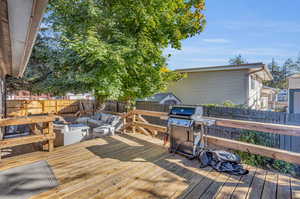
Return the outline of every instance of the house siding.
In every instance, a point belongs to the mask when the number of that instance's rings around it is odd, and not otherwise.
[[[300,89],[300,77],[298,78],[290,78],[289,81],[289,89]]]
[[[288,101],[289,107],[289,112],[292,113],[300,113],[300,78],[299,76],[297,77],[293,77],[289,78],[289,97]]]
[[[172,92],[186,104],[221,104],[228,100],[236,104],[248,104],[247,99],[249,95],[248,91],[249,89],[249,79],[248,70],[238,70],[234,71],[223,71],[203,72],[199,72],[187,73],[188,77],[170,85],[169,91]]]

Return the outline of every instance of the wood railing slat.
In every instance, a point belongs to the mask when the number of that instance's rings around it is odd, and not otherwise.
[[[134,114],[143,115],[149,116],[158,117],[168,116],[168,113],[162,112],[151,111],[143,110],[142,110],[137,109],[133,111]]]
[[[297,153],[279,149],[267,147],[259,145],[252,144],[239,141],[222,138],[213,136],[205,136],[209,145],[214,145],[222,147],[246,152],[250,153],[264,156],[280,160],[283,160],[292,163],[300,164],[300,153]]]
[[[33,143],[45,141],[49,140],[53,140],[55,139],[55,135],[53,134],[49,134],[51,135],[34,135],[21,137],[5,139],[0,141],[0,149],[12,147],[20,145],[28,144]]]
[[[148,123],[141,122],[135,121],[136,122],[132,122],[132,124],[140,127],[147,128],[161,132],[167,132],[167,127],[162,126]]]
[[[286,125],[269,123],[265,123],[249,121],[237,120],[225,119],[219,118],[203,117],[206,119],[211,119],[216,121],[215,125],[220,126],[234,128],[238,128],[242,129],[251,130],[276,134],[285,135],[296,136],[300,136],[300,126],[290,125]]]

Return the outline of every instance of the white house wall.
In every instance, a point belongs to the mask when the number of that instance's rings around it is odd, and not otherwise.
[[[289,89],[300,89],[300,77],[298,78],[290,78],[289,81]]]
[[[249,75],[248,77],[249,81],[248,86],[249,93],[248,98],[248,105],[250,108],[259,109],[260,109],[262,104],[261,99],[261,94],[263,86],[262,81],[261,81],[254,75]],[[253,90],[251,87],[251,76],[254,77],[254,83],[255,85]]]
[[[175,96],[176,96],[182,100],[184,104],[221,104],[225,102],[223,101],[229,100],[236,104],[243,104],[247,103],[248,81],[248,75],[247,77],[248,70],[238,70],[234,71],[225,71],[203,72],[198,72],[188,73],[188,77],[170,85],[169,92],[173,92]]]

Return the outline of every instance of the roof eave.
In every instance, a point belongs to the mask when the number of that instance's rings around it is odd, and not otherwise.
[[[0,67],[4,73],[3,75],[11,75],[17,77],[22,76],[24,72],[32,51],[32,50],[40,24],[42,20],[43,14],[47,6],[48,0],[28,0],[24,1],[16,0],[0,0],[0,9],[1,13],[0,28],[0,34],[6,32],[5,36],[0,38],[0,44],[6,41],[6,45],[0,45],[0,56],[4,54],[6,59],[0,63]],[[7,16],[7,19],[2,20],[5,15]]]
[[[250,64],[232,65],[217,66],[205,67],[192,68],[182,69],[178,69],[174,71],[179,72],[188,72],[186,73],[193,72],[204,72],[215,71],[232,70],[239,70],[255,68],[260,68],[265,65],[262,63],[250,63]]]

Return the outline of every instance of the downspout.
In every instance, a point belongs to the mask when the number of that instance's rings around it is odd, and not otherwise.
[[[247,73],[246,77],[248,78],[248,76],[250,76],[252,74],[256,74],[254,73],[260,72],[264,70],[265,70],[265,66],[263,64],[262,68],[251,72]],[[247,86],[248,84],[248,88],[247,101],[246,100],[245,104],[248,104],[249,107],[250,94],[249,96],[250,91],[249,88],[250,86],[248,82]],[[249,80],[248,81],[249,83]]]

